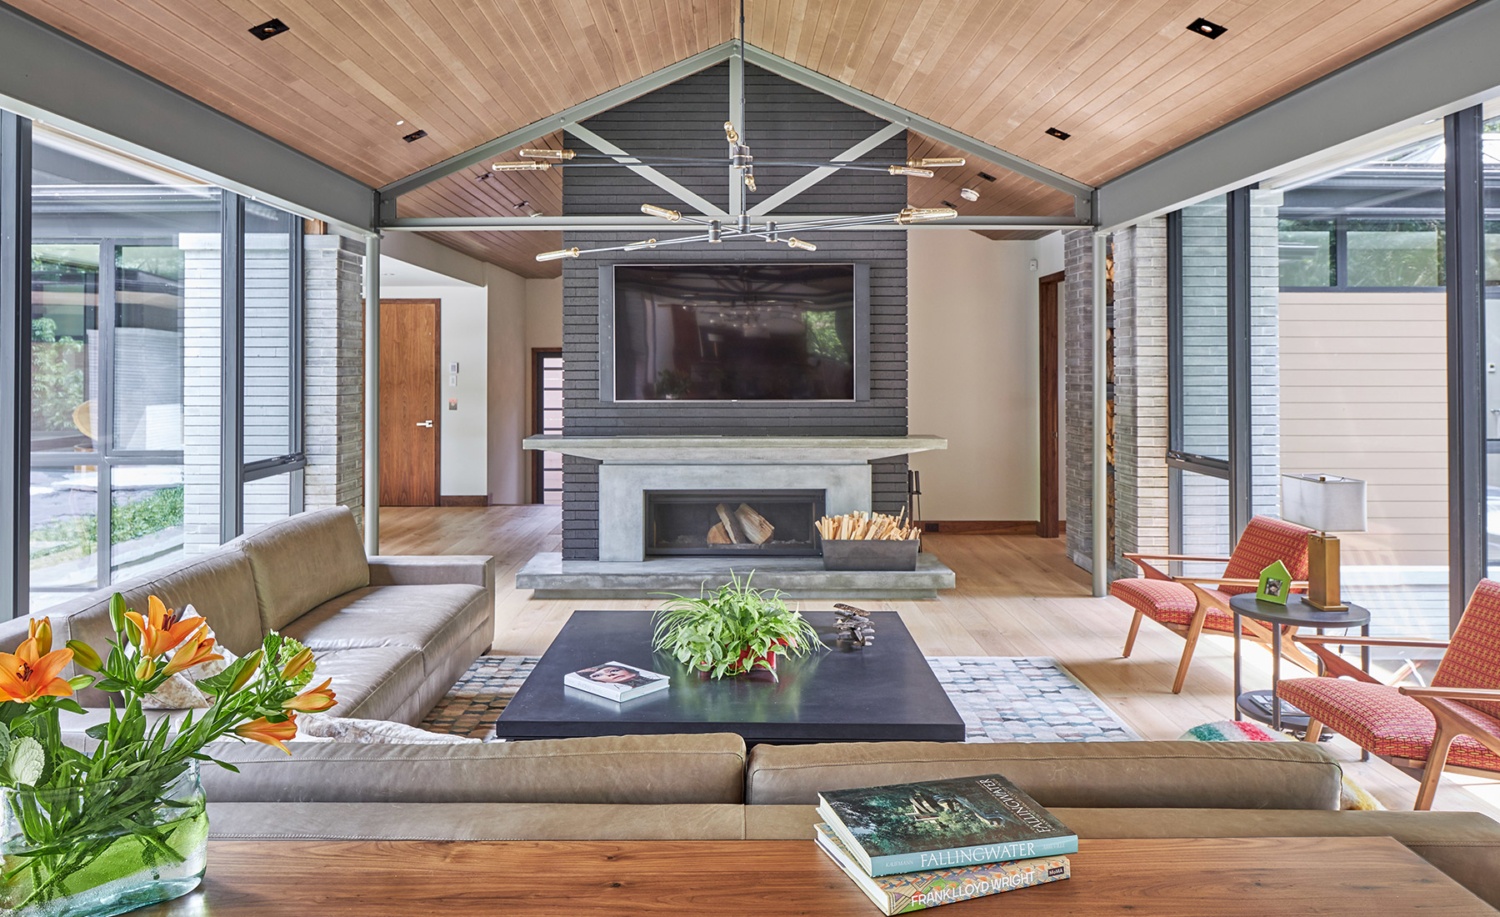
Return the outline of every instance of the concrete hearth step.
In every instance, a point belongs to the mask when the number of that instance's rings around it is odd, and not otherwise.
[[[727,580],[731,571],[742,576],[753,572],[753,586],[765,589],[778,589],[795,599],[885,599],[900,600],[936,598],[938,590],[955,589],[955,573],[931,553],[920,554],[916,571],[830,571],[823,569],[822,558],[763,558],[755,560],[691,557],[657,558],[638,563],[563,560],[560,553],[548,552],[535,555],[516,576],[516,588],[534,590],[534,598],[651,598],[653,593],[697,594],[702,583],[714,587]]]

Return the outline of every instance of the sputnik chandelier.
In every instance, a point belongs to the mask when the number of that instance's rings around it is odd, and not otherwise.
[[[812,252],[818,247],[794,234],[834,230],[888,222],[905,225],[957,218],[957,211],[951,207],[921,208],[909,206],[894,214],[856,215],[776,222],[753,218],[746,195],[741,194],[739,213],[727,218],[696,216],[649,203],[642,204],[639,211],[670,224],[691,224],[705,229],[688,235],[665,238],[650,238],[632,243],[585,249],[572,247],[536,255],[539,262],[577,258],[585,254],[652,249],[660,246],[752,240],[784,244],[793,249]],[[723,160],[709,157],[669,156],[638,158],[617,153],[587,152],[570,149],[521,148],[520,160],[492,163],[493,172],[547,171],[556,168],[605,167],[671,167],[721,165]],[[932,178],[935,169],[965,166],[964,157],[918,159],[886,166],[840,161],[761,160],[761,165],[804,167],[822,170],[878,172],[892,176]],[[730,174],[743,184],[746,192],[756,192],[755,159],[741,133],[745,125],[724,122]],[[740,65],[744,68],[744,0],[740,0],[738,38]],[[738,108],[744,110],[743,87]]]

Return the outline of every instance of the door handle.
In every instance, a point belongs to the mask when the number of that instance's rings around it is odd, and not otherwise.
[[[417,428],[418,427],[426,428],[430,429],[434,427],[434,423],[431,419],[426,421],[416,423]]]

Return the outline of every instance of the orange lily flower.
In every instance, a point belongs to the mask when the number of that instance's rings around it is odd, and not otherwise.
[[[304,712],[320,712],[331,708],[337,704],[335,693],[330,688],[331,679],[326,679],[322,684],[282,703],[283,709]]]
[[[215,640],[209,633],[209,627],[204,623],[192,637],[178,648],[164,670],[169,675],[177,673],[211,660],[223,660],[223,655],[213,652]]]
[[[38,640],[29,638],[20,644],[15,654],[0,653],[0,700],[29,703],[46,696],[68,697],[74,693],[71,684],[58,675],[73,658],[73,651],[65,648],[41,654]]]
[[[140,637],[140,645],[143,656],[150,658],[160,657],[174,649],[197,630],[202,622],[196,618],[183,619],[177,611],[167,608],[161,600],[153,595],[148,598],[148,615],[144,617],[137,612],[127,611],[125,616],[135,627]]]
[[[285,741],[295,738],[297,731],[295,714],[291,714],[284,722],[273,723],[262,717],[242,724],[234,729],[234,733],[240,737],[276,747],[290,755],[290,750],[284,745]]]

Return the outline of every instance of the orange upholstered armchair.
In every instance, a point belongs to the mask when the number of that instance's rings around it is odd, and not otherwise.
[[[1325,725],[1366,750],[1413,774],[1422,773],[1415,809],[1429,809],[1444,769],[1494,778],[1500,773],[1500,583],[1481,579],[1450,641],[1328,636],[1298,638],[1323,660],[1327,677],[1284,680],[1279,683],[1279,698],[1296,706],[1311,717],[1306,739],[1316,741]],[[1328,644],[1447,648],[1430,687],[1395,687],[1382,684],[1328,649]]]
[[[1117,580],[1110,586],[1110,593],[1132,607],[1135,612],[1122,655],[1129,658],[1143,618],[1148,618],[1185,637],[1186,642],[1172,690],[1180,694],[1201,631],[1233,633],[1233,615],[1228,606],[1231,595],[1256,591],[1261,571],[1279,559],[1285,564],[1294,582],[1293,588],[1305,588],[1308,571],[1308,529],[1268,517],[1256,516],[1249,522],[1229,559],[1191,556],[1125,554],[1142,570],[1143,578]],[[1221,577],[1195,577],[1173,576],[1151,562],[1218,562],[1227,564]],[[1269,645],[1271,633],[1263,624],[1245,619],[1242,623],[1244,634]],[[1311,667],[1311,661],[1294,649],[1284,654]]]

